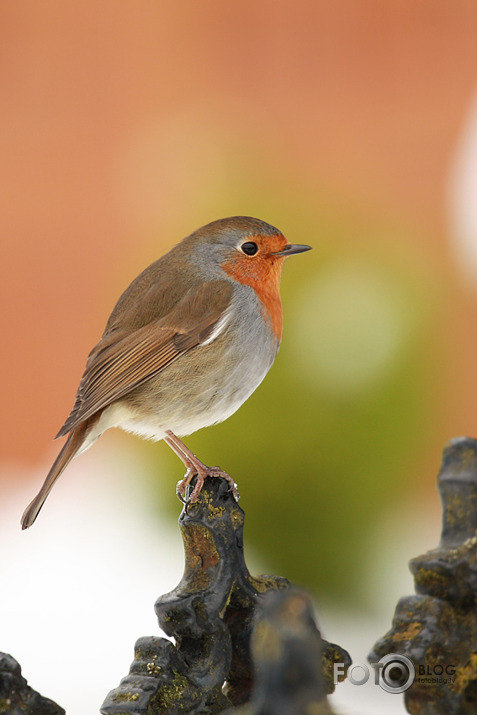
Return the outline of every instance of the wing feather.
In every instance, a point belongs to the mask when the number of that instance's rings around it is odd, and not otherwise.
[[[148,380],[186,352],[198,347],[210,337],[230,304],[233,287],[228,281],[215,281],[202,284],[199,288],[191,288],[167,315],[135,330],[122,329],[118,321],[112,330],[104,334],[101,340],[89,355],[85,371],[79,386],[73,409],[57,436],[65,435],[84,421]]]

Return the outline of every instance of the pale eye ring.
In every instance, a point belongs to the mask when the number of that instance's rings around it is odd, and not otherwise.
[[[251,241],[247,241],[240,246],[242,252],[249,256],[252,256],[256,254],[258,250],[258,246],[255,242]]]

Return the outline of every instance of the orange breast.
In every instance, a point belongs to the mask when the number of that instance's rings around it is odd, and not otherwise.
[[[283,258],[272,256],[248,257],[237,252],[232,259],[221,266],[226,273],[235,280],[254,289],[263,306],[263,317],[270,325],[277,339],[281,339],[283,322],[281,301],[279,291],[281,273]]]

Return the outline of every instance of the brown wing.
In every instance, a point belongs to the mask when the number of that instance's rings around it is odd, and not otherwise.
[[[224,281],[206,282],[197,289],[191,289],[165,317],[133,331],[117,328],[106,334],[90,354],[76,397],[74,408],[57,436],[65,435],[86,419],[106,407],[155,375],[184,353],[206,341],[229,305],[233,288],[231,283]]]

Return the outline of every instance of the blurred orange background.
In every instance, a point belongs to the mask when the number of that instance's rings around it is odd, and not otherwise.
[[[0,649],[10,649],[44,690],[79,715],[98,705],[130,657],[140,615],[154,620],[151,604],[181,565],[174,487],[183,467],[164,445],[149,445],[124,434],[105,436],[62,477],[32,530],[19,534],[20,511],[37,490],[59,446],[51,441],[69,412],[87,357],[120,293],[143,268],[200,225],[229,214],[255,215],[279,227],[291,242],[312,244],[314,250],[286,264],[283,277],[284,335],[279,357],[263,385],[231,419],[185,440],[206,462],[226,468],[238,481],[246,514],[247,557],[311,590],[322,606],[325,620],[342,606],[327,637],[348,648],[338,631],[352,620],[363,657],[390,623],[396,598],[412,591],[406,561],[438,543],[440,510],[434,482],[444,442],[458,434],[477,435],[477,4],[469,0],[394,0],[178,2],[152,0],[2,1],[0,5],[0,261],[2,418],[1,433],[2,524],[8,563]],[[81,703],[73,679],[87,657],[97,682]],[[76,643],[58,672],[49,666],[67,634]],[[108,643],[108,676],[90,638]],[[137,569],[121,581],[123,560]]]
[[[455,154],[477,84],[477,6],[471,2],[344,0],[340,2],[133,2],[106,0],[75,3],[2,0],[1,9],[0,185],[3,415],[0,437],[3,464],[37,465],[53,455],[51,440],[69,411],[88,351],[97,342],[115,300],[134,276],[178,240],[202,224],[225,215],[254,214],[278,226],[290,240],[314,245],[313,259],[302,258],[284,275],[285,329],[280,371],[242,419],[270,411],[270,395],[293,389],[294,373],[304,376],[303,399],[287,404],[288,418],[300,428],[300,420],[315,420],[315,431],[322,435],[321,454],[341,431],[356,434],[357,424],[366,425],[359,437],[367,443],[344,460],[343,473],[367,460],[366,449],[387,455],[375,469],[366,495],[388,489],[379,504],[394,502],[400,472],[406,473],[405,485],[419,485],[415,497],[437,503],[433,484],[442,446],[452,436],[477,433],[477,381],[474,364],[477,347],[477,304],[471,283],[464,278],[448,226],[449,185]],[[417,316],[398,370],[372,386],[366,398],[328,397],[325,386],[306,393],[314,371],[294,362],[316,334],[314,304],[304,285],[319,285],[322,270],[344,262],[343,286],[353,286],[355,261],[361,261],[395,291],[407,316]],[[235,470],[244,447],[238,421],[230,427],[236,455],[227,463],[227,448],[215,459],[212,447],[204,457]],[[311,471],[320,458],[308,434],[300,445],[294,435],[294,452],[304,452]],[[272,452],[283,439],[271,422],[262,452]],[[334,459],[331,451],[324,458],[325,481],[332,478]],[[368,405],[379,395],[387,395],[367,424]],[[327,318],[331,326],[342,318],[338,304]],[[380,286],[363,305],[380,303]],[[388,427],[381,444],[372,425]],[[387,487],[383,464],[390,465],[391,483]],[[215,439],[213,431],[191,443]],[[324,341],[316,349],[326,355],[329,346]],[[339,488],[334,480],[321,496]],[[348,501],[348,513],[356,509],[354,498]],[[346,378],[336,378],[346,394]],[[366,283],[366,268],[357,283]]]

